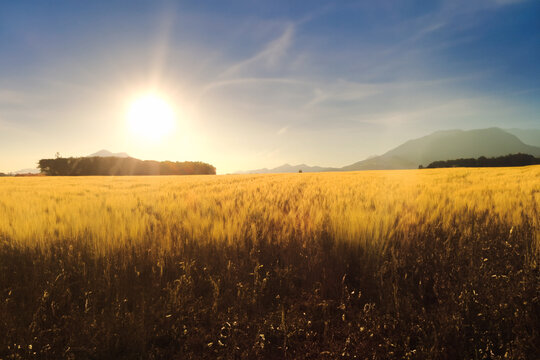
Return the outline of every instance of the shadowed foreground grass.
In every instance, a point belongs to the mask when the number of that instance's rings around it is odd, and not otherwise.
[[[146,241],[115,249],[106,254],[98,254],[83,240],[58,239],[46,249],[17,247],[3,238],[0,247],[0,335],[0,359],[34,358],[47,359],[229,358],[370,359],[458,359],[533,359],[540,351],[539,325],[540,321],[539,272],[532,256],[536,232],[526,219],[520,227],[512,227],[484,212],[453,215],[454,230],[443,229],[436,221],[402,233],[395,233],[384,250],[374,255],[367,244],[336,241],[323,229],[309,241],[291,237],[288,242],[254,241],[250,235],[234,243],[181,241],[164,251],[148,232]]]

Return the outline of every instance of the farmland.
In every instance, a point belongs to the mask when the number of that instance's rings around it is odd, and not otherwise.
[[[476,358],[532,358],[539,350],[540,285],[538,263],[540,245],[540,166],[513,168],[402,170],[340,173],[166,177],[49,177],[0,179],[0,335],[0,358],[42,358],[344,358]]]

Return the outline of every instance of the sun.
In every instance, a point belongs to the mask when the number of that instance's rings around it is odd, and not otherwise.
[[[161,139],[172,131],[175,126],[175,113],[171,105],[159,95],[153,94],[145,94],[135,99],[129,106],[127,114],[127,118],[129,129],[136,135],[146,139],[156,141]]]

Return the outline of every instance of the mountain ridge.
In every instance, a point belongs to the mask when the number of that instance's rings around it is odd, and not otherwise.
[[[101,150],[100,150],[95,153],[85,156],[86,157],[114,157],[127,158],[131,157],[131,156],[124,152],[114,153],[108,150],[104,149],[103,149]]]
[[[245,174],[262,173],[277,173],[308,172],[343,171],[379,170],[412,169],[418,168],[420,165],[425,166],[435,161],[441,161],[461,158],[494,157],[520,153],[540,156],[540,147],[527,144],[514,134],[528,134],[531,142],[540,134],[540,129],[537,133],[529,130],[511,129],[511,132],[495,127],[482,129],[464,130],[458,129],[440,130],[421,137],[409,140],[379,156],[373,156],[368,158],[340,168],[309,166],[303,164],[292,166],[287,164],[271,169],[267,168],[241,172]]]
[[[339,171],[339,168],[326,167],[316,166],[310,166],[305,164],[293,165],[287,163],[282,165],[275,168],[264,168],[252,170],[237,172],[237,174],[257,174],[280,173],[296,173],[300,171],[308,173],[311,172],[322,172]]]
[[[520,140],[526,144],[534,146],[540,147],[540,129],[524,129],[513,128],[509,129],[502,129],[505,131],[518,137]]]

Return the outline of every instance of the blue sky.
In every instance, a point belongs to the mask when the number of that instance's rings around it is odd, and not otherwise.
[[[207,161],[215,165],[220,173],[293,163],[329,166],[343,166],[386,151],[404,141],[441,129],[498,127],[540,128],[540,2],[532,0],[422,1],[207,1],[203,2],[143,1],[21,1],[1,1],[0,7],[0,172],[35,166],[38,159],[53,156],[57,151],[66,156],[83,156],[103,148],[146,159]],[[126,128],[126,109],[134,96],[151,91],[163,95],[178,111],[176,130],[156,143],[133,137]]]

